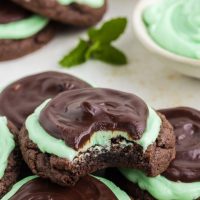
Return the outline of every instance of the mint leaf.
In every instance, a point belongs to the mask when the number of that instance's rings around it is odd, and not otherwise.
[[[98,41],[104,44],[109,43],[110,43],[120,37],[120,36],[125,30],[127,23],[127,19],[125,18],[115,18],[117,19],[113,19],[105,23],[104,24],[100,29],[97,29],[97,30],[93,28],[89,29],[88,33],[89,37],[92,42]]]
[[[94,44],[90,46],[90,47],[87,51],[85,55],[86,60],[88,60],[92,58],[92,53],[98,50],[99,49],[101,44],[99,42],[95,42]]]
[[[122,52],[114,47],[110,45],[102,45],[97,48],[99,49],[97,49],[92,52],[91,53],[91,57],[94,59],[100,60],[105,62],[108,63],[115,65],[122,65],[127,64],[127,60],[126,57],[123,52]]]
[[[70,68],[70,67],[78,65],[83,63],[87,61],[86,60],[85,55],[88,49],[89,49],[89,45],[88,42],[85,41],[81,39],[77,47],[72,50],[68,55],[64,56],[64,58],[59,62],[62,67],[66,67]]]
[[[119,50],[111,45],[112,41],[116,40],[124,31],[126,27],[127,23],[127,19],[125,18],[116,18],[104,23],[102,27],[99,29],[92,28],[88,30],[88,34],[89,38],[88,40],[83,40],[81,39],[78,45],[67,55],[59,62],[62,67],[67,67],[69,68],[73,66],[79,65],[85,62],[90,59],[97,59],[102,61],[108,63],[115,65],[123,65],[127,63],[127,59],[124,53]]]
[[[90,28],[87,33],[88,33],[88,35],[90,39],[90,40],[94,42],[96,37],[97,37],[98,34],[99,36],[99,30],[98,30],[94,28]]]

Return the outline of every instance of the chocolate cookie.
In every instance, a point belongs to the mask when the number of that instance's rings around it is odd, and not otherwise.
[[[45,99],[51,98],[64,91],[78,89],[82,88],[91,87],[90,85],[83,81],[73,76],[63,73],[48,71],[50,72],[45,72],[26,77],[18,80],[6,87],[0,94],[0,114],[7,117],[11,121],[20,129],[26,118],[29,115],[33,112],[35,108],[41,104]]]
[[[40,48],[50,41],[53,37],[55,32],[52,26],[48,24],[49,20],[46,18],[38,15],[34,15],[28,11],[25,10],[15,5],[9,1],[3,0],[0,5],[0,61],[9,60],[17,58],[23,56],[32,52]]]
[[[144,170],[149,176],[154,176],[164,171],[174,157],[174,152],[175,140],[171,126],[163,115],[156,113],[153,109],[149,107],[138,97],[132,94],[109,89],[91,88],[76,90],[67,92],[63,92],[53,99],[46,101],[36,109],[34,113],[27,118],[25,125],[22,129],[20,135],[20,145],[23,156],[33,173],[38,175],[44,178],[48,178],[61,185],[74,185],[81,177],[100,169],[108,167],[135,167]]]
[[[28,177],[17,183],[1,200],[25,200],[29,199],[40,200],[45,200],[49,199],[54,200],[98,200],[132,200],[126,193],[122,191],[111,182],[105,179],[98,177],[91,176],[87,176],[83,178],[73,187],[62,187],[43,179],[41,179],[35,176],[31,176],[33,177]]]
[[[10,122],[9,123],[5,117],[0,117],[0,156],[1,154],[0,161],[0,197],[1,199],[2,195],[6,193],[9,189],[17,180],[19,174],[20,168],[20,163],[21,159],[19,153],[19,149],[15,141],[15,140],[17,133],[17,129]]]
[[[113,170],[108,173],[110,178],[117,184],[126,191],[137,200],[169,200],[173,199],[180,200],[189,200],[200,199],[200,173],[199,175],[200,163],[199,155],[200,149],[200,111],[191,108],[185,107],[162,110],[159,112],[163,113],[173,126],[176,137],[176,156],[166,171],[160,175],[154,178],[150,178],[146,176],[141,172],[137,170],[132,170],[120,169],[121,173],[115,171],[113,175]]]
[[[151,196],[150,192],[149,194],[146,190],[139,189],[141,188],[136,184],[132,182],[125,178],[121,172],[116,168],[108,168],[105,173],[104,176],[105,177],[109,180],[113,181],[115,184],[123,190],[127,192],[131,197],[134,197],[134,200],[156,200]]]
[[[85,27],[93,25],[99,21],[100,21],[106,11],[106,0],[97,0],[93,1],[83,0],[28,0],[30,1],[24,0],[13,0],[13,2],[17,3],[22,6],[36,13],[38,13],[51,19],[67,24],[69,24],[80,27]]]

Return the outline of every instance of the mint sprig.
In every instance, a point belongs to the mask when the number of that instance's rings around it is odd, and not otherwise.
[[[59,62],[62,67],[66,67],[69,68],[78,65],[82,64],[88,60],[90,59],[94,59],[102,61],[110,64],[119,66],[127,63],[127,59],[124,53],[112,45],[112,42],[118,39],[125,30],[127,23],[127,19],[125,18],[118,18],[110,20],[104,23],[101,28],[98,29],[94,28],[89,29],[87,33],[88,33],[88,37],[89,39],[87,41],[82,39],[81,38],[77,46],[71,51]]]
[[[75,48],[67,55],[60,61],[60,64],[63,66],[71,67],[77,65],[84,64],[82,63],[86,62],[86,59],[85,55],[87,52],[89,47],[88,42],[81,39],[80,40],[78,46]]]

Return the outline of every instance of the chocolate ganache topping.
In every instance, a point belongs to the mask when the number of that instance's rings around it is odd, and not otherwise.
[[[11,121],[20,129],[28,115],[32,113],[36,107],[40,105],[45,99],[51,98],[64,91],[78,89],[82,88],[91,87],[90,85],[83,81],[77,78],[67,74],[57,72],[53,72],[49,71],[51,72],[46,72],[26,77],[15,82],[11,84],[3,90],[0,94],[0,114],[5,116]]]
[[[90,176],[87,176],[82,179],[73,187],[62,187],[43,179],[37,178],[29,182],[20,188],[20,189],[14,196],[9,199],[12,200],[109,200],[117,200],[117,199],[112,191],[105,185],[98,180]]]
[[[183,107],[178,108],[162,110],[159,112],[163,113],[170,122],[174,128],[175,133],[176,137],[176,158],[172,162],[169,167],[163,175],[170,180],[175,181],[189,182],[200,181],[200,111],[191,108]]]
[[[20,20],[25,18],[29,16],[30,14],[30,12],[14,4],[7,0],[1,0],[0,5],[0,24],[4,24]]]
[[[51,135],[56,138],[64,140],[67,145],[77,150],[83,146],[90,138],[93,133],[99,131],[105,131],[109,130],[114,131],[123,131],[128,133],[132,139],[136,140],[141,138],[142,135],[145,130],[148,116],[148,109],[146,104],[138,97],[132,94],[131,94],[109,89],[91,88],[87,88],[87,89],[65,92],[59,95],[49,102],[47,106],[43,110],[40,115],[40,123],[45,130]]]

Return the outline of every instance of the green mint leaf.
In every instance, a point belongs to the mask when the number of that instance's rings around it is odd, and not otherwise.
[[[123,65],[127,63],[127,59],[124,53],[112,46],[111,45],[112,41],[113,41],[120,37],[120,36],[125,30],[127,23],[127,19],[125,18],[116,18],[104,23],[100,29],[98,29],[92,28],[88,30],[89,41],[81,40],[80,41],[77,47],[76,47],[59,62],[62,67],[70,67],[82,64],[83,63],[90,59],[96,59],[115,65]]]
[[[103,61],[104,62],[115,65],[119,65],[118,66],[127,64],[127,59],[123,52],[122,52],[114,47],[110,45],[101,45],[95,50],[94,50],[90,53],[91,57],[91,58]]]
[[[90,40],[94,42],[95,40],[96,42],[96,38],[99,34],[99,30],[96,29],[92,27],[92,28],[89,29],[88,32],[87,32],[90,39]]]
[[[89,45],[88,42],[85,41],[81,39],[77,47],[76,47],[68,54],[59,62],[62,67],[66,67],[69,68],[74,66],[79,65],[85,62],[86,62],[86,58],[85,55],[88,49],[89,49]]]
[[[87,51],[85,55],[86,60],[88,60],[92,58],[92,53],[98,50],[99,49],[101,44],[99,42],[95,42],[95,43],[91,45],[89,49]]]
[[[103,44],[111,43],[113,41],[119,38],[120,36],[125,30],[127,23],[127,19],[125,18],[116,18],[104,23],[102,27],[99,29],[95,29],[93,28],[89,29],[88,34],[91,41],[94,42],[98,41],[102,43]]]

